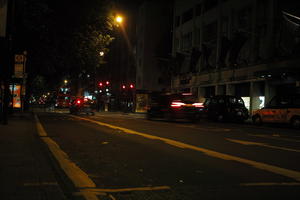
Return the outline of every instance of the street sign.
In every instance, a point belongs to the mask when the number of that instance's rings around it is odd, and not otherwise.
[[[24,55],[18,54],[19,55],[15,55],[15,61],[14,72],[15,72],[14,74],[16,78],[23,78],[24,72],[24,62],[25,60]]]

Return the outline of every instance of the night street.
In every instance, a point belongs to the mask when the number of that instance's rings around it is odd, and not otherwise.
[[[143,0],[21,0],[0,0],[0,200],[228,200],[300,200],[300,0],[165,0],[161,1]]]
[[[152,199],[299,199],[300,195],[300,150],[299,146],[300,140],[299,131],[287,127],[269,126],[254,126],[250,124],[218,123],[202,120],[197,123],[160,121],[162,120],[150,121],[146,120],[143,115],[135,114],[109,113],[98,113],[94,116],[81,115],[77,116],[66,113],[51,113],[41,112],[37,115],[47,135],[51,139],[55,141],[59,146],[79,168],[88,175],[87,179],[96,184],[92,187],[77,188],[80,192],[72,194],[79,196],[85,191],[97,196],[102,199]]]

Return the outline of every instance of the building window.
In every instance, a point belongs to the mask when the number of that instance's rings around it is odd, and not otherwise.
[[[238,16],[238,28],[246,31],[250,31],[251,29],[251,8],[249,7],[247,7],[239,11]]]
[[[197,3],[195,12],[196,16],[201,16],[202,8],[202,4],[198,4]]]
[[[215,21],[209,24],[204,26],[204,41],[207,42],[212,41],[217,39],[217,21]]]
[[[180,25],[180,16],[176,16],[175,19],[175,27],[181,26]]]
[[[210,10],[214,8],[218,5],[218,0],[206,0],[204,6],[205,12]]]
[[[193,9],[192,8],[183,13],[182,18],[182,23],[184,23],[192,19],[193,17]]]
[[[229,31],[228,22],[228,17],[224,17],[222,21],[222,32],[223,36],[226,36],[227,38],[228,34],[228,29]]]
[[[188,33],[183,35],[182,40],[182,50],[190,50],[192,46],[192,32],[190,32]]]
[[[194,33],[195,37],[195,45],[200,45],[200,28],[196,28],[195,31],[195,35]]]
[[[177,38],[175,38],[174,44],[175,50],[179,50],[179,39]]]

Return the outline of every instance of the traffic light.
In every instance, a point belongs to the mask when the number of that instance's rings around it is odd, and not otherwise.
[[[100,87],[104,86],[103,85],[102,81],[101,83],[100,81],[98,85],[100,86],[98,87]]]
[[[131,83],[129,87],[132,89],[134,88],[134,85],[132,84]]]
[[[106,82],[107,87],[110,83],[109,81],[106,81]]]
[[[122,85],[122,89],[126,89],[126,86],[124,85]]]

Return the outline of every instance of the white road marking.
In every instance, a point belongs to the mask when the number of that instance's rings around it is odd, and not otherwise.
[[[99,125],[109,127],[109,128],[121,130],[124,133],[141,136],[145,138],[162,141],[166,143],[176,147],[190,149],[201,152],[209,156],[225,160],[229,160],[238,162],[263,170],[277,174],[294,179],[295,180],[300,181],[300,173],[299,171],[291,170],[271,165],[260,162],[250,160],[231,155],[218,152],[203,148],[184,143],[170,139],[156,136],[132,130],[126,128],[120,127],[105,123],[97,121],[90,119],[79,117],[74,116],[74,117],[87,121],[98,124]]]
[[[257,183],[243,183],[239,185],[244,186],[300,186],[300,183],[298,182],[285,182],[281,183],[273,182],[261,182]]]
[[[232,142],[244,145],[260,146],[276,149],[288,151],[297,152],[298,152],[299,154],[300,150],[288,148],[275,146],[266,144],[264,143],[260,143],[247,141],[239,140],[231,139],[227,138],[227,140]]]
[[[283,138],[285,137],[280,137],[276,136],[276,137],[268,135],[251,134],[248,134],[249,136],[258,137],[266,138],[271,139],[283,141],[296,142],[300,142],[300,140],[293,139]]]
[[[189,128],[199,130],[207,131],[209,128],[209,131],[216,131],[223,132],[227,132],[231,131],[231,129],[225,128],[209,127],[201,127],[193,125],[174,125],[178,127]]]

